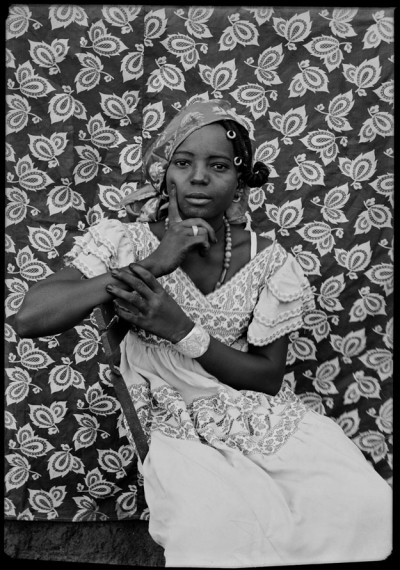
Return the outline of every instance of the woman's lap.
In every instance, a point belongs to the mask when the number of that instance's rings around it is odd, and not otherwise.
[[[218,567],[350,561],[383,559],[391,552],[391,489],[367,463],[351,441],[345,454],[335,449],[335,438],[341,440],[341,432],[327,422],[328,431],[333,430],[332,452],[318,458],[312,447],[312,431],[314,419],[305,422],[304,434],[300,426],[297,439],[292,437],[274,456],[244,456],[235,450],[218,450],[198,442],[170,438],[153,431],[149,454],[143,467],[146,497],[150,510],[150,532],[155,540],[164,547],[168,566],[211,566]]]

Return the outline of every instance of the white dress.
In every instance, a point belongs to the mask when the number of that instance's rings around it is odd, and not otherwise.
[[[224,568],[383,560],[390,554],[392,542],[392,490],[334,421],[307,408],[285,383],[276,397],[249,390],[237,390],[220,382],[196,361],[177,352],[169,342],[139,330],[131,330],[122,343],[121,370],[150,443],[149,452],[142,466],[145,495],[150,512],[149,531],[155,541],[164,547],[167,566]],[[313,296],[308,281],[294,257],[276,243],[257,254],[231,279],[215,292],[204,295],[180,268],[158,280],[189,316],[222,342],[245,352],[248,344],[265,345],[285,334],[300,328],[304,311],[313,306]],[[148,256],[160,243],[146,223],[124,224],[117,220],[106,220],[90,228],[67,255],[66,262],[80,269],[86,277],[93,277],[113,267],[122,267]]]

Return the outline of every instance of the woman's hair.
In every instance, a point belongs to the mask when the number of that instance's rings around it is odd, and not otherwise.
[[[264,163],[257,161],[252,168],[252,161],[253,157],[251,141],[247,130],[235,121],[225,120],[218,121],[227,132],[227,137],[233,143],[235,157],[241,159],[241,164],[237,167],[245,184],[250,187],[259,187],[267,182],[269,175],[269,169]]]

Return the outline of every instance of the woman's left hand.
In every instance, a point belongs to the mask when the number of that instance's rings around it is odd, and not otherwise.
[[[116,313],[122,318],[132,324],[148,332],[175,343],[185,337],[195,325],[170,295],[163,288],[150,271],[137,264],[131,264],[128,268],[111,270],[112,276],[130,287],[130,291],[111,285],[106,287],[107,291],[115,297],[114,302]]]

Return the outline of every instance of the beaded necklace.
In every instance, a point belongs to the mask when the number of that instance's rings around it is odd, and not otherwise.
[[[214,291],[221,287],[225,280],[230,265],[232,254],[232,243],[231,230],[229,222],[225,215],[223,217],[223,222],[225,226],[225,246],[224,253],[223,266],[221,274],[214,288]],[[165,228],[167,231],[169,221],[168,216],[165,220]]]
[[[215,286],[214,290],[218,289],[224,283],[228,269],[229,269],[232,255],[232,245],[231,230],[229,222],[224,215],[223,220],[225,227],[225,246],[224,253],[223,268],[220,277]]]

